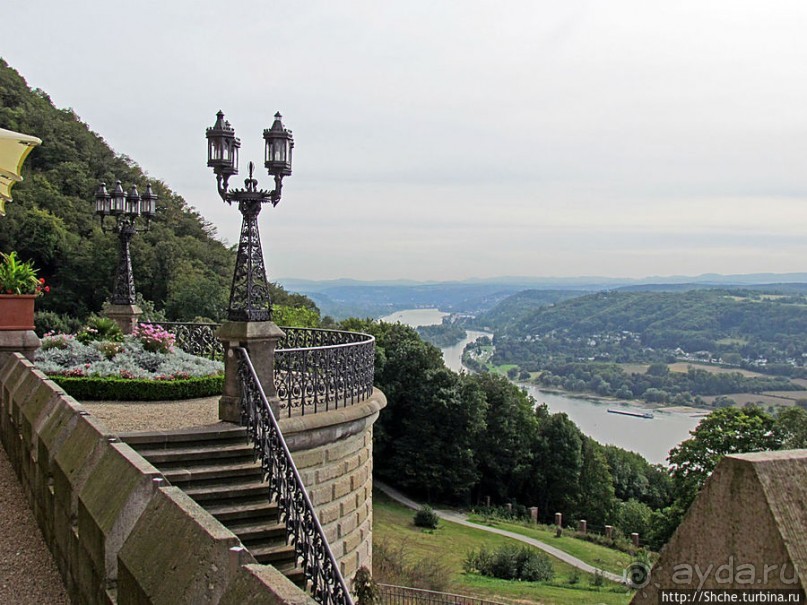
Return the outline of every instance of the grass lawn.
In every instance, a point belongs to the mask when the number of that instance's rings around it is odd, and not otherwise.
[[[477,516],[470,516],[469,520],[481,524],[503,529],[538,540],[565,552],[593,566],[621,575],[632,560],[631,556],[626,553],[590,542],[569,536],[555,537],[555,530],[544,525],[528,526],[517,523],[487,520]]]
[[[464,573],[462,565],[467,553],[484,545],[491,548],[514,541],[505,537],[466,527],[441,520],[439,528],[431,532],[415,527],[412,520],[414,512],[394,502],[379,492],[374,492],[374,505],[373,540],[375,546],[384,545],[388,547],[401,549],[410,563],[429,558],[445,566],[448,576],[448,592],[498,600],[525,603],[565,605],[570,604],[584,604],[627,605],[632,595],[623,587],[607,581],[600,589],[590,586],[591,576],[552,558],[556,576],[550,583],[505,581]]]

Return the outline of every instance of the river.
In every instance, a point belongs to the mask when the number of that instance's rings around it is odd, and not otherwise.
[[[670,449],[689,436],[689,432],[696,427],[700,419],[687,413],[654,410],[654,419],[646,419],[610,413],[608,409],[644,410],[638,407],[613,402],[593,400],[542,390],[532,385],[522,385],[538,403],[546,403],[551,412],[565,412],[580,428],[583,432],[603,444],[611,444],[639,453],[652,463],[666,464],[666,458]],[[400,311],[380,319],[384,321],[399,322],[413,326],[439,324],[447,313],[434,309],[415,309]],[[482,335],[491,335],[484,332],[469,330],[465,339],[456,345],[442,349],[446,366],[456,371],[462,370],[461,357],[465,345]]]

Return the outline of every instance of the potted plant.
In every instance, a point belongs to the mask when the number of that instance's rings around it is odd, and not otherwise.
[[[31,261],[22,262],[14,251],[8,254],[0,253],[0,330],[32,330],[34,326],[34,300],[50,290],[45,284],[45,280],[37,277],[38,270],[34,267]]]

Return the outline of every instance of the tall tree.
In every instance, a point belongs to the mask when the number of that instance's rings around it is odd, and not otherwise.
[[[536,446],[535,465],[535,473],[536,485],[540,486],[539,492],[541,505],[539,509],[542,515],[548,519],[556,512],[561,512],[567,518],[574,512],[579,493],[579,481],[582,464],[582,441],[583,437],[578,428],[565,413],[557,413],[550,416],[540,424]]]
[[[612,478],[602,446],[591,438],[584,437],[582,445],[578,495],[576,510],[576,516],[581,519],[585,519],[594,527],[602,528],[612,519],[616,505],[615,493]]]
[[[783,438],[783,447],[787,449],[802,449],[807,448],[807,409],[796,406],[781,410],[777,418],[777,424],[782,432]]]
[[[742,408],[722,408],[711,413],[691,433],[692,437],[684,441],[670,451],[669,457],[671,474],[675,485],[676,500],[687,508],[706,479],[723,456],[729,454],[781,449],[784,434],[774,419],[757,406]]]
[[[475,443],[476,458],[481,477],[477,490],[478,496],[491,496],[498,504],[513,499],[525,501],[532,476],[534,448],[538,430],[538,422],[533,410],[534,400],[523,391],[504,377],[487,373],[471,375],[470,379],[480,388],[487,403],[486,430]]]

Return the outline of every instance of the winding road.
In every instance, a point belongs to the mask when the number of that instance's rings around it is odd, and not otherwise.
[[[444,510],[435,509],[435,513],[442,519],[465,526],[508,537],[533,546],[562,561],[586,573],[600,573],[608,580],[623,584],[626,580],[621,576],[595,567],[567,553],[545,543],[529,537],[514,532],[470,522],[465,514]],[[395,489],[377,480],[373,480],[374,486],[391,498],[401,504],[413,510],[419,510],[423,505],[411,500]]]

